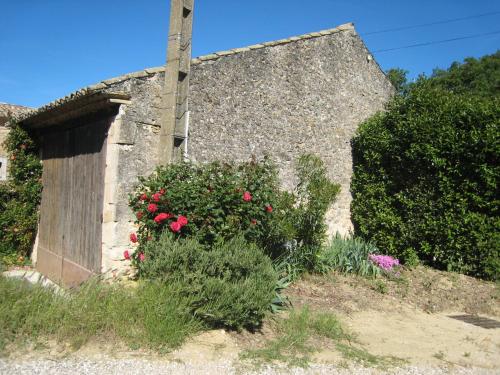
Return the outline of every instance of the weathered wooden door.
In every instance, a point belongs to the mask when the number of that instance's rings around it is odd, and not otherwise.
[[[77,285],[95,273],[99,273],[101,268],[102,222],[106,142],[110,119],[92,121],[83,125],[59,130],[47,129],[42,135],[43,187],[40,214],[37,265],[38,270],[53,280],[67,286]]]

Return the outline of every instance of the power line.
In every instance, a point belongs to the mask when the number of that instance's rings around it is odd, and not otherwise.
[[[479,34],[448,39],[443,40],[426,42],[415,44],[410,45],[391,48],[385,49],[375,50],[371,52],[373,53],[379,53],[410,48],[426,46],[435,44],[439,44],[456,41],[461,40],[476,38],[491,35],[500,34],[500,30],[498,31],[491,32]]]
[[[456,22],[466,20],[484,17],[493,15],[500,14],[500,11],[491,12],[475,15],[464,17],[433,22],[409,26],[406,26],[388,29],[376,31],[373,31],[365,33],[362,33],[359,35],[364,36],[392,32],[405,30],[425,27]]]

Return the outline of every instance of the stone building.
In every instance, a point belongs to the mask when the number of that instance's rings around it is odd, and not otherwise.
[[[228,159],[244,161],[269,154],[279,166],[281,181],[288,188],[294,184],[294,160],[303,153],[315,153],[325,161],[331,178],[341,184],[342,192],[328,216],[329,231],[345,233],[351,229],[349,188],[352,171],[350,140],[360,122],[382,109],[393,93],[392,86],[356,32],[351,23],[332,29],[203,56],[192,60],[191,69],[188,121],[176,144],[183,146],[177,153],[194,162]],[[164,81],[164,66],[117,77],[83,89],[38,109],[19,119],[22,125],[39,134],[42,140],[43,178],[44,187],[38,238],[34,253],[38,268],[54,279],[69,284],[82,280],[90,274],[123,269],[126,264],[122,259],[124,250],[130,247],[128,234],[134,230],[134,218],[127,204],[129,194],[137,183],[137,176],[148,174],[154,169],[162,109],[162,85]]]
[[[8,121],[11,116],[14,116],[29,112],[30,108],[22,106],[15,105],[4,103],[0,103],[0,181],[4,181],[7,179],[8,165],[8,157],[7,152],[4,145],[8,132],[9,132]]]

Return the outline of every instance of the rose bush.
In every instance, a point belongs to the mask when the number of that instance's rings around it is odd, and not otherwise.
[[[275,202],[280,193],[278,184],[276,168],[267,158],[259,162],[254,160],[246,163],[237,164],[216,162],[202,165],[187,163],[173,164],[159,168],[149,177],[140,179],[140,183],[136,190],[130,197],[130,205],[134,212],[138,226],[137,233],[131,234],[131,243],[138,243],[138,248],[130,255],[136,265],[140,265],[140,254],[148,255],[142,251],[148,241],[157,240],[162,232],[169,231],[179,238],[194,237],[207,248],[221,241],[228,240],[241,233],[249,241],[263,246],[269,234]]]

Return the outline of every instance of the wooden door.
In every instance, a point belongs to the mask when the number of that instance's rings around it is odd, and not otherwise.
[[[37,269],[51,279],[66,286],[77,285],[92,275],[101,272],[102,225],[106,140],[110,118],[60,130],[48,130],[42,135],[43,187],[40,213],[38,251],[37,258]]]

